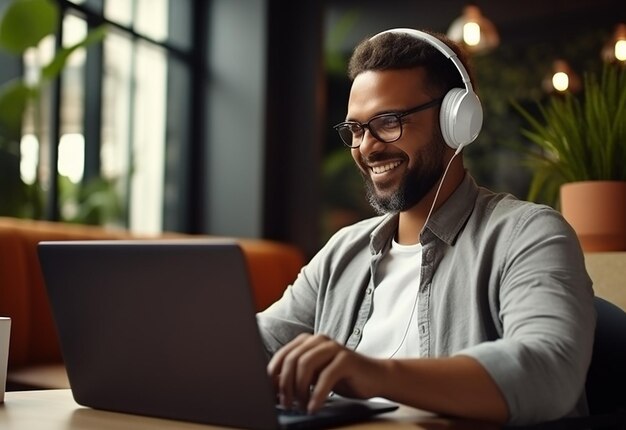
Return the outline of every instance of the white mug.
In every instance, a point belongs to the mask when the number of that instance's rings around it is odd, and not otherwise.
[[[10,317],[0,317],[0,403],[4,403],[4,399],[6,384],[6,378],[8,362],[9,345],[10,335],[11,321]]]

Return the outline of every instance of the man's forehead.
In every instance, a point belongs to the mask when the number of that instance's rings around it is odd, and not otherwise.
[[[385,112],[403,109],[418,103],[424,99],[430,98],[426,88],[423,70],[413,69],[394,69],[390,70],[365,71],[356,76],[353,82],[348,103],[348,118],[352,118],[364,116],[370,116]]]

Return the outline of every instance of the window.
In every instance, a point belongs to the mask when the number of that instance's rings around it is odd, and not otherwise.
[[[157,0],[59,0],[62,19],[61,46],[69,47],[81,40],[99,24],[108,24],[103,43],[76,50],[69,59],[60,78],[58,91],[52,86],[43,93],[38,107],[29,111],[23,126],[23,137],[21,143],[21,173],[24,181],[31,184],[38,178],[48,197],[46,203],[54,206],[50,218],[116,225],[141,233],[160,233],[164,228],[164,213],[178,213],[167,206],[180,204],[184,194],[180,189],[183,164],[168,167],[166,157],[183,157],[189,150],[189,138],[169,134],[168,127],[174,117],[188,124],[178,126],[180,130],[189,130],[189,119],[179,117],[180,105],[189,105],[192,92],[187,90],[176,96],[177,106],[168,103],[168,88],[174,84],[185,89],[190,88],[192,72],[192,0]],[[28,52],[24,59],[26,76],[36,74],[41,65],[49,62],[55,53],[56,39],[48,36],[37,48]],[[166,228],[173,229],[182,221],[170,217]],[[165,196],[166,187],[174,198]]]

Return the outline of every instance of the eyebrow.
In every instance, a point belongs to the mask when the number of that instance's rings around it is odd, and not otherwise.
[[[405,112],[405,111],[411,109],[409,108],[407,109],[390,109],[378,112],[368,118],[365,122],[366,122],[375,117],[388,114],[396,114]],[[347,117],[344,122],[353,122],[362,123],[357,120],[352,118]]]

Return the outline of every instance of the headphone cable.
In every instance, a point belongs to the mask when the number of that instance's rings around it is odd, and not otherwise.
[[[438,186],[434,199],[430,209],[425,222],[420,233],[420,237],[432,213],[439,195],[441,189],[446,176],[453,160],[460,152],[463,146],[459,146],[447,164],[441,179]],[[394,351],[388,358],[390,359],[394,357],[398,352],[404,343],[408,335],[409,329],[415,313],[417,305],[419,294],[419,289],[416,294],[415,300],[413,304],[411,313],[406,327],[402,338],[400,343]]]
[[[438,186],[436,193],[425,221],[420,232],[420,238],[430,218],[436,204],[439,194],[452,162],[455,158],[461,151],[464,145],[460,145],[447,164],[441,179]]]

